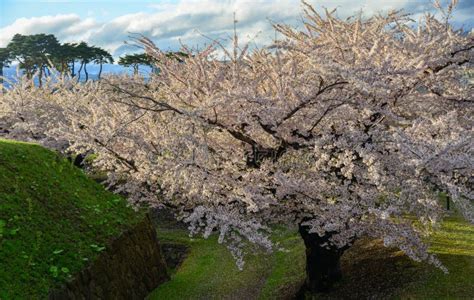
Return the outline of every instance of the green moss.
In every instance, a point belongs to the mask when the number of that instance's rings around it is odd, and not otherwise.
[[[89,164],[94,163],[92,162],[98,158],[98,154],[93,154],[95,153],[91,154],[90,154],[85,157],[84,161]]]
[[[68,161],[37,145],[10,141],[0,140],[0,299],[33,299],[46,298],[50,289],[58,286],[70,278],[103,250],[108,240],[139,220],[141,216],[128,207],[124,199],[106,191],[102,187],[85,176],[81,170],[74,167]]]

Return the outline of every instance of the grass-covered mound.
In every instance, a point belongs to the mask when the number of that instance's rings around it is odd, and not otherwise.
[[[344,254],[341,261],[344,277],[330,293],[320,295],[315,299],[470,299],[474,293],[474,226],[465,222],[458,217],[451,217],[444,221],[441,229],[432,236],[430,252],[435,253],[450,271],[448,275],[431,265],[413,262],[399,250],[385,248],[380,240],[361,239]],[[189,252],[183,263],[172,273],[170,281],[160,286],[150,295],[150,299],[291,299],[297,292],[304,280],[305,250],[302,240],[296,232],[280,228],[275,229],[272,238],[279,243],[281,250],[269,255],[259,252],[253,253],[247,257],[243,272],[238,271],[233,258],[223,245],[219,245],[215,236],[206,240],[199,237],[189,239],[187,231],[182,229],[170,229],[158,228],[159,241],[170,243],[180,243],[189,246]]]
[[[46,299],[50,289],[57,287],[86,265],[99,253],[104,250],[107,241],[140,220],[141,216],[128,207],[124,199],[107,191],[101,186],[90,179],[79,169],[72,166],[70,162],[54,153],[37,145],[0,139],[0,299]]]

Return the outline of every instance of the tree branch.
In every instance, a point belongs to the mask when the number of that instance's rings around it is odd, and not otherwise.
[[[133,161],[125,158],[113,150],[96,138],[95,137],[94,142],[95,142],[102,147],[108,151],[112,154],[113,154],[115,158],[116,158],[123,163],[136,172],[138,172],[138,169]]]
[[[305,107],[319,96],[328,90],[336,86],[346,84],[349,82],[345,81],[338,81],[340,82],[335,82],[331,84],[326,86],[318,91],[314,96],[308,98],[304,101],[302,102],[294,108],[278,122],[277,123],[277,127],[287,120],[289,119],[299,111]]]

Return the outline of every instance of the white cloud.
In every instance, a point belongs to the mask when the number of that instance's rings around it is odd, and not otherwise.
[[[5,46],[15,33],[27,34],[46,33],[54,33],[61,42],[84,40],[91,44],[103,47],[116,55],[135,49],[129,45],[124,45],[124,41],[129,40],[130,33],[140,33],[153,39],[157,45],[166,49],[175,49],[179,47],[180,39],[184,44],[196,45],[203,44],[207,41],[197,31],[201,32],[213,38],[226,37],[232,34],[234,11],[238,21],[237,26],[241,41],[248,41],[254,38],[251,42],[260,45],[268,43],[274,36],[274,32],[269,21],[297,24],[301,18],[301,6],[299,0],[205,0],[201,1],[191,0],[181,0],[175,3],[170,2],[148,5],[142,12],[123,15],[105,22],[98,22],[93,18],[96,14],[92,13],[84,19],[75,14],[59,15],[25,19],[18,19],[10,25],[0,29],[0,47]],[[337,8],[339,17],[346,17],[356,12],[362,8],[366,16],[381,11],[404,8],[409,12],[418,13],[423,10],[429,9],[429,0],[366,0],[362,1],[342,0],[312,0],[319,12],[325,7],[329,9]],[[464,22],[469,15],[469,5],[465,5],[464,10],[458,13]],[[466,22],[473,23],[472,18]]]
[[[18,33],[27,35],[28,34],[51,33],[55,34],[61,42],[74,37],[74,39],[80,39],[85,36],[83,35],[94,28],[97,24],[92,18],[81,19],[77,14],[66,14],[64,15],[47,16],[28,18],[20,18],[10,25],[0,28],[0,46],[2,47],[6,46],[13,36],[13,35]]]
[[[95,43],[104,43],[110,45],[119,38],[127,41],[129,33],[140,33],[155,40],[159,46],[166,48],[175,48],[179,46],[179,39],[184,43],[193,45],[206,43],[206,39],[196,31],[201,32],[213,38],[226,37],[232,32],[233,24],[233,13],[236,13],[238,31],[242,41],[246,40],[261,32],[254,41],[258,43],[262,42],[272,35],[271,24],[267,19],[279,22],[288,22],[297,20],[300,13],[300,5],[298,0],[285,0],[276,2],[266,1],[233,0],[221,1],[214,0],[196,1],[187,1],[183,0],[175,4],[168,3],[150,6],[152,12],[125,15],[114,19],[101,26],[91,34],[91,40]]]

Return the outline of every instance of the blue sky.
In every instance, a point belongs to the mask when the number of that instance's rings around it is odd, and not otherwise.
[[[203,34],[215,38],[226,38],[232,33],[232,13],[236,12],[238,21],[237,25],[241,41],[251,41],[257,45],[263,45],[271,41],[274,36],[269,20],[297,25],[301,16],[301,8],[299,0],[205,0],[198,1],[190,0],[137,1],[125,0],[105,0],[97,1],[75,0],[0,0],[0,47],[4,47],[15,33],[27,34],[46,33],[55,34],[61,42],[85,41],[91,44],[105,48],[116,57],[125,53],[136,52],[137,48],[123,43],[129,39],[130,33],[141,33],[153,39],[158,46],[166,50],[177,50],[181,42],[193,46],[201,46],[207,42]],[[347,17],[362,8],[367,16],[379,11],[402,8],[416,16],[423,11],[431,9],[430,0],[309,0],[317,9],[337,7],[340,17]],[[456,14],[456,26],[463,26],[467,31],[474,27],[474,0],[460,0]]]

